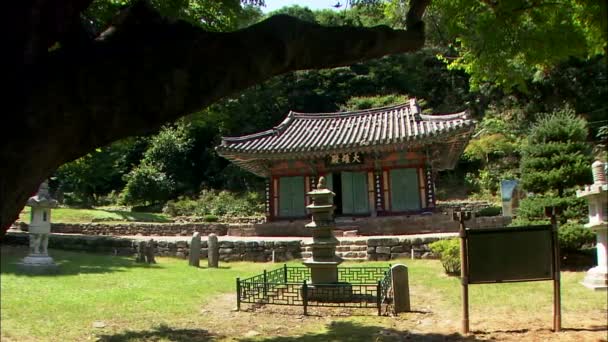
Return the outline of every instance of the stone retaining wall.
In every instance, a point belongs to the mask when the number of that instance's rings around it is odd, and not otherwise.
[[[65,223],[52,223],[51,231],[55,233],[93,235],[142,236],[191,236],[196,230],[202,235],[213,233],[219,236],[227,235],[236,236],[289,236],[298,237],[311,236],[311,230],[304,226],[310,222],[309,218],[304,220],[280,221],[261,223],[214,223],[202,222],[180,223],[132,223],[118,224],[96,223],[69,224]],[[418,215],[405,215],[401,216],[337,218],[336,236],[340,236],[345,231],[354,231],[357,235],[364,236],[393,235],[405,235],[431,233],[458,232],[458,223],[452,220],[452,216],[446,212]],[[497,228],[506,226],[511,223],[511,217],[498,216],[490,217],[475,217],[466,223],[468,228]],[[16,224],[22,231],[27,231],[27,224],[20,222]]]
[[[145,223],[110,224],[96,223],[73,224],[65,223],[52,223],[51,228],[51,233],[94,235],[141,236],[190,236],[197,231],[202,235],[207,235],[213,233],[219,236],[226,235],[228,230],[228,225],[219,223],[157,223],[159,224]],[[22,223],[18,225],[23,231],[27,231],[27,224]]]
[[[337,254],[348,260],[391,260],[396,258],[411,257],[413,249],[415,258],[429,258],[434,257],[430,252],[428,244],[440,238],[371,238],[363,240],[342,240],[337,248]],[[220,260],[225,262],[236,261],[242,261],[265,262],[273,260],[277,262],[310,257],[310,242],[304,242],[298,239],[287,241],[223,241],[220,238],[219,245]],[[63,235],[52,234],[49,239],[49,248],[109,254],[125,256],[135,256],[138,239],[99,236]],[[189,241],[157,241],[156,255],[183,258],[187,258],[189,254]],[[28,234],[21,232],[10,232],[3,238],[2,243],[28,245]],[[208,255],[207,241],[203,240],[201,244],[201,258],[205,259]]]
[[[343,218],[338,222],[335,231],[338,237],[342,231],[354,230],[361,236],[396,235],[406,235],[430,233],[458,232],[458,222],[452,220],[452,216],[445,213],[435,213],[427,215],[411,215],[397,216],[354,218],[347,220]],[[304,227],[311,220],[294,220],[292,221],[278,221],[252,225],[247,227],[230,227],[228,235],[236,236],[311,236],[311,230]],[[470,228],[499,228],[509,225],[512,221],[512,217],[500,216],[491,217],[474,217],[465,224]]]

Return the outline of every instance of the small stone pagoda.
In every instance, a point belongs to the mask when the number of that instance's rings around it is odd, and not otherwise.
[[[59,268],[48,254],[48,240],[51,228],[51,208],[57,207],[58,202],[50,196],[47,183],[45,180],[40,186],[36,195],[29,198],[26,205],[31,206],[31,217],[29,227],[29,254],[17,265],[20,270],[26,273],[32,273],[36,274],[45,273],[55,273]]]
[[[593,230],[597,236],[596,251],[597,249],[597,266],[590,269],[582,283],[586,287],[597,290],[608,290],[608,255],[607,251],[608,245],[608,183],[606,173],[605,164],[599,161],[595,161],[592,165],[594,184],[586,186],[583,190],[577,191],[577,197],[582,197],[587,199],[589,208],[589,222],[585,226]]]
[[[338,280],[338,274],[337,267],[343,260],[335,254],[335,250],[339,242],[333,235],[333,230],[335,225],[334,218],[334,210],[333,197],[336,195],[326,187],[326,181],[324,177],[320,177],[317,188],[307,193],[312,198],[312,204],[307,206],[308,211],[312,214],[312,222],[306,225],[306,228],[312,229],[313,242],[311,246],[312,248],[312,257],[305,260],[304,265],[310,268],[312,284],[321,284],[336,283]]]

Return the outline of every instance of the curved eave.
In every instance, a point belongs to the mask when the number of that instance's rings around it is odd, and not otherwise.
[[[270,177],[270,171],[265,161],[291,160],[298,159],[317,159],[333,153],[347,153],[351,152],[368,153],[381,153],[412,150],[431,146],[436,153],[431,157],[434,168],[440,170],[453,169],[475,129],[475,121],[470,124],[445,132],[396,143],[356,146],[347,146],[331,147],[326,149],[310,151],[300,150],[280,152],[245,152],[231,149],[224,146],[217,146],[216,150],[220,156],[224,157],[240,167],[262,177]]]

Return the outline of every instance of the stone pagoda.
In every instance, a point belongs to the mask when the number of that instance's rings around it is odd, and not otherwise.
[[[31,207],[31,217],[28,231],[29,233],[29,254],[17,265],[20,270],[27,273],[33,273],[37,274],[44,273],[55,273],[59,268],[48,254],[48,240],[51,228],[51,208],[57,207],[58,202],[50,196],[46,180],[40,186],[36,195],[28,199],[27,205]]]
[[[596,251],[597,249],[597,266],[590,269],[582,283],[585,287],[598,290],[608,290],[608,255],[607,251],[608,243],[608,184],[606,174],[606,165],[600,161],[596,161],[592,165],[594,184],[586,186],[583,190],[577,191],[577,197],[583,197],[587,199],[589,208],[589,222],[584,226],[593,230],[597,236]]]
[[[314,288],[314,284],[330,284],[338,282],[338,274],[337,267],[343,260],[339,257],[335,255],[335,250],[339,242],[333,235],[333,230],[335,226],[334,217],[334,210],[333,197],[336,195],[326,187],[326,181],[324,177],[320,177],[318,183],[317,188],[307,193],[312,198],[312,204],[307,206],[308,211],[312,214],[312,221],[305,226],[312,230],[313,239],[312,248],[312,257],[305,260],[304,265],[310,268],[312,285],[308,288]]]

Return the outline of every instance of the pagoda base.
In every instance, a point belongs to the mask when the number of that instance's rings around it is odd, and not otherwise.
[[[606,268],[602,268],[598,266],[596,266],[587,271],[586,275],[584,279],[581,284],[590,289],[597,290],[608,290],[608,272]]]
[[[339,257],[335,256],[332,258],[324,259],[320,260],[316,260],[312,258],[307,259],[302,263],[306,266],[310,268],[311,274],[311,278],[312,284],[330,284],[338,282],[338,273],[337,266],[344,261]]]
[[[40,255],[32,254],[23,258],[21,262],[17,263],[17,268],[20,272],[30,274],[53,274],[59,272],[59,266],[54,262],[53,258],[47,255]]]
[[[319,284],[307,283],[306,290],[307,301],[328,302],[347,302],[352,301],[353,295],[352,285],[347,282],[338,282],[330,284]],[[304,288],[302,288],[302,296],[304,296]]]

